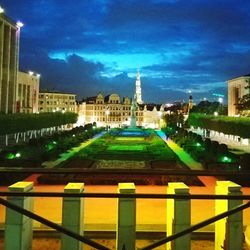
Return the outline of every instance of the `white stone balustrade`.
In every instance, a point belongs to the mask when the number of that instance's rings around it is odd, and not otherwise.
[[[73,197],[64,197],[63,200],[62,222],[62,226],[78,234],[83,235],[83,198]],[[79,241],[63,234],[62,233],[61,242],[61,249],[64,250],[78,250],[83,249],[82,244],[83,246],[82,242]],[[84,190],[84,183],[69,183],[65,186],[64,191],[66,193],[82,193]]]
[[[190,207],[190,199],[167,199],[167,225],[166,232],[167,236],[173,235],[190,227],[190,212],[191,214]],[[188,234],[177,239],[171,242],[167,243],[166,249],[169,250],[191,250],[191,236],[192,235]],[[184,195],[189,194],[189,187],[184,184],[185,183],[179,182],[168,183],[167,193],[169,194]]]
[[[116,249],[119,250],[127,249],[130,250],[135,250],[136,230],[136,202],[135,198],[119,198],[118,201],[118,216],[117,221],[116,242]],[[134,194],[135,192],[135,187],[134,183],[119,183],[118,186],[118,193],[123,194]]]
[[[230,250],[243,249],[243,229],[242,214],[242,210],[230,216],[215,222],[215,250],[224,250],[222,249]],[[216,195],[238,195],[236,196],[242,195],[241,186],[230,181],[217,181],[216,190]],[[242,200],[216,200],[215,205],[215,213],[216,215],[229,210],[237,206],[242,204]]]
[[[32,225],[32,219],[21,214],[11,209],[7,208],[6,211],[5,225],[4,246],[4,250],[28,250],[32,249],[32,240],[33,236]],[[21,197],[9,196],[8,201],[24,209],[31,211],[33,210],[33,197]],[[33,192],[33,182],[18,182],[8,187],[9,192]]]

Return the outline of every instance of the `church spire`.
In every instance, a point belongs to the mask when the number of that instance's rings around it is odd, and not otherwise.
[[[138,104],[142,104],[143,103],[142,99],[141,88],[141,84],[140,75],[139,68],[137,71],[135,87],[136,87],[136,94],[135,92],[136,96],[136,101]]]

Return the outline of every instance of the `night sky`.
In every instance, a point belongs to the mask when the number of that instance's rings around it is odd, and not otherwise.
[[[188,91],[192,91],[196,103],[205,98],[210,100],[214,99],[213,93],[225,94],[226,102],[226,80],[250,73],[250,1],[244,0],[120,0],[0,0],[0,4],[5,10],[6,15],[15,20],[20,20],[25,24],[21,31],[20,58],[20,69],[26,71],[31,70],[41,74],[41,89],[52,89],[62,91],[66,91],[77,94],[78,99],[100,93],[109,94],[114,92],[124,96],[132,96],[134,92],[136,70],[140,69],[142,81],[142,98],[146,102],[164,103],[188,98]]]

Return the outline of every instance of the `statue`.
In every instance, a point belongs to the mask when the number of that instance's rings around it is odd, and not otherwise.
[[[136,128],[136,111],[138,107],[136,101],[136,94],[135,94],[133,99],[132,100],[131,111],[131,115],[130,128]]]

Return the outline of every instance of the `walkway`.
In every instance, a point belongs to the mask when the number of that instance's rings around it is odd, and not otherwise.
[[[166,143],[174,152],[182,162],[192,170],[204,170],[204,168],[202,164],[196,161],[187,153],[178,145],[170,139],[167,139],[165,133],[159,130],[158,129],[157,133]],[[202,181],[205,186],[211,186],[211,185],[215,186],[216,182],[216,178],[214,177],[202,176],[198,176],[198,178]]]

